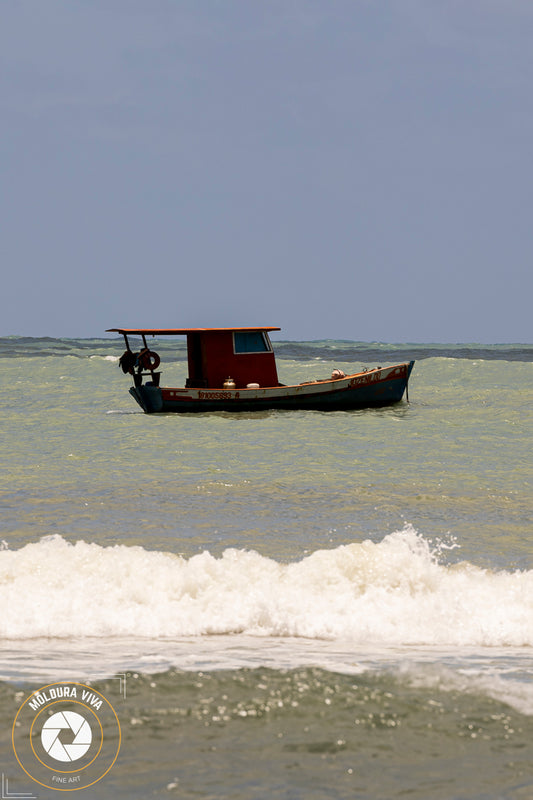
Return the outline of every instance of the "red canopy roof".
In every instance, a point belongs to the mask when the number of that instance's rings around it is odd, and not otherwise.
[[[189,333],[210,332],[259,331],[277,331],[282,329],[278,327],[268,326],[253,326],[255,327],[215,328],[184,328],[178,329],[144,328],[117,328],[107,329],[107,332],[116,332],[121,334],[138,335],[161,335],[165,336],[178,335],[185,335]]]

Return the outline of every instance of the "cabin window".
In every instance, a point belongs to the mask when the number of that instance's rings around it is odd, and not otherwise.
[[[249,353],[270,352],[271,348],[269,340],[263,331],[234,331],[234,353]]]

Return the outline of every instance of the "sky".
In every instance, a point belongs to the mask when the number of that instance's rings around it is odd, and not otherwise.
[[[0,0],[0,246],[2,279],[0,336],[101,337],[111,327],[281,326],[278,340],[334,339],[392,342],[532,343],[533,249],[533,3],[529,0],[35,0]]]

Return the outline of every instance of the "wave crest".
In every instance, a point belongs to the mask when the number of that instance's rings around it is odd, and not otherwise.
[[[134,637],[163,638],[239,633],[257,636],[302,637],[318,639],[348,639],[355,644],[410,645],[518,646],[533,645],[533,571],[498,572],[482,569],[467,562],[452,566],[439,563],[440,550],[408,525],[377,543],[368,540],[312,553],[297,563],[283,564],[252,551],[228,548],[218,559],[206,551],[187,559],[173,554],[120,545],[106,547],[82,541],[71,544],[58,535],[49,536],[15,551],[0,549],[0,601],[5,611],[0,622],[0,635],[5,638],[24,639],[39,637]]]

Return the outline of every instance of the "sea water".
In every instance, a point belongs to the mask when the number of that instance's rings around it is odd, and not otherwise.
[[[9,780],[9,792],[56,798],[58,793],[33,782],[15,760],[11,739],[16,711],[31,690],[66,679],[89,685],[113,702],[123,732],[120,753],[108,775],[78,795],[97,798],[438,798],[533,798],[533,568],[531,546],[533,495],[533,345],[388,345],[341,342],[276,343],[280,381],[290,384],[329,376],[334,367],[350,371],[416,358],[407,401],[386,409],[345,412],[265,412],[253,414],[144,415],[127,392],[130,380],[119,370],[120,340],[60,340],[11,337],[0,340],[2,459],[0,535],[0,742],[3,780]],[[186,376],[185,345],[161,341],[150,345],[162,355],[163,385],[182,385]]]

